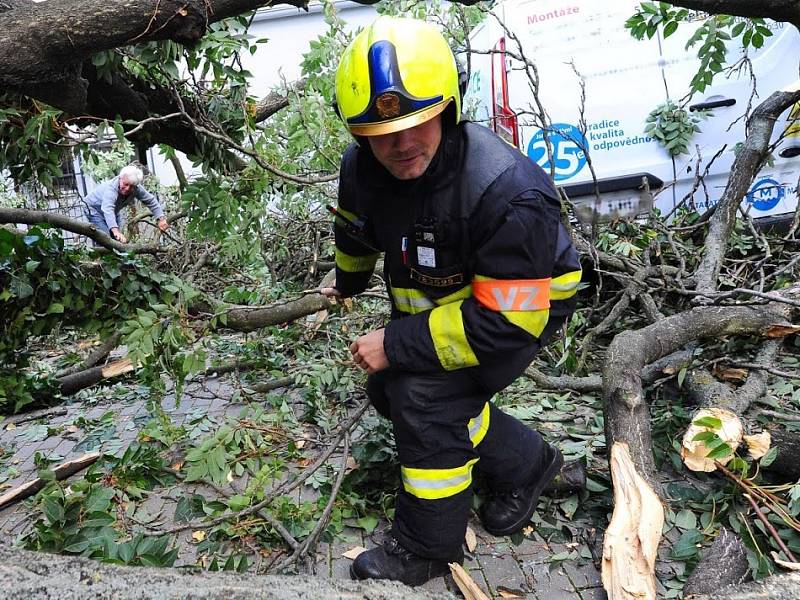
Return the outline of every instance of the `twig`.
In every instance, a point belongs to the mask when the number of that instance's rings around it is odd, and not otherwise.
[[[340,488],[347,470],[347,461],[349,454],[350,442],[349,433],[345,433],[342,464],[336,480],[332,488],[329,500],[317,524],[314,529],[299,546],[292,555],[279,564],[275,569],[279,571],[284,569],[294,562],[301,559],[308,554],[316,547],[317,541],[322,531],[327,524]]]
[[[761,510],[758,505],[748,493],[742,494],[749,502],[756,513],[757,516],[765,526],[778,545],[791,562],[797,562],[797,560],[785,544],[778,534],[771,523],[770,523]]]
[[[339,432],[334,436],[334,440],[326,450],[322,452],[313,464],[303,470],[303,474],[291,482],[285,482],[275,488],[261,501],[241,511],[228,513],[207,522],[195,521],[187,523],[164,530],[156,530],[145,532],[141,535],[151,537],[169,535],[190,529],[205,529],[213,527],[232,519],[237,519],[257,512],[267,506],[277,498],[290,492],[301,485],[317,470],[324,464],[337,448],[339,443],[349,432],[369,406],[369,400],[364,400],[356,409],[352,416],[339,426]]]

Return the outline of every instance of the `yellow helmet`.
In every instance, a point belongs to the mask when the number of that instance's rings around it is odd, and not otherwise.
[[[443,36],[434,26],[419,20],[381,16],[357,35],[344,51],[336,72],[336,95],[337,111],[352,134],[358,136],[373,136],[396,132],[424,123],[442,112],[453,101],[455,109],[455,122],[460,121],[461,109],[458,69],[452,51]]]

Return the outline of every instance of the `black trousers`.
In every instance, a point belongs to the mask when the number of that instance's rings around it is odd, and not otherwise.
[[[427,374],[398,371],[389,369],[368,377],[367,393],[378,412],[392,420],[401,468],[402,484],[397,497],[392,534],[405,548],[423,557],[451,560],[457,557],[464,539],[472,498],[472,470],[479,467],[493,490],[510,489],[525,481],[540,469],[544,442],[540,434],[498,409],[489,402],[491,395],[480,386],[467,370]]]

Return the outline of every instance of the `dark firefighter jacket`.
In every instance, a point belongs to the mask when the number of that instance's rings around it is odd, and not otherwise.
[[[469,122],[446,128],[436,155],[423,176],[410,182],[394,179],[377,161],[367,145],[351,145],[342,158],[335,232],[336,254],[336,287],[345,297],[364,291],[380,253],[384,251],[384,276],[392,304],[392,319],[385,331],[384,348],[391,368],[420,372],[468,369],[489,392],[499,391],[516,378],[532,360],[549,319],[561,321],[574,310],[574,297],[581,275],[577,254],[560,220],[560,208],[555,189],[541,168],[487,129]]]

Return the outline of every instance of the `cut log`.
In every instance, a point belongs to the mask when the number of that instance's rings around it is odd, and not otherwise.
[[[78,472],[96,462],[102,454],[98,452],[91,452],[80,457],[63,463],[55,467],[53,470],[56,480],[62,480]],[[22,485],[0,496],[0,508],[1,508],[35,494],[46,485],[47,480],[40,478],[36,479]]]
[[[634,467],[627,444],[617,442],[611,448],[610,465],[613,483],[614,509],[604,540],[602,567],[602,581],[610,600],[656,599],[655,561],[664,521],[664,509],[658,496]]]
[[[723,526],[711,547],[704,552],[698,565],[684,586],[684,597],[694,594],[713,594],[726,585],[742,583],[749,579],[749,569],[745,545],[738,536]]]
[[[88,387],[95,385],[101,381],[134,371],[134,367],[128,358],[124,358],[102,367],[95,367],[58,379],[60,387],[60,391],[62,395],[70,395]]]

